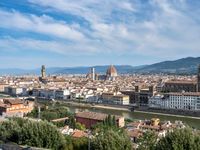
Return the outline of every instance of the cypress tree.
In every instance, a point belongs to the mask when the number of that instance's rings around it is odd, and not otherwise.
[[[113,114],[112,122],[113,126],[116,126],[116,119],[114,115]]]
[[[108,116],[108,126],[112,126],[112,121],[110,113]]]

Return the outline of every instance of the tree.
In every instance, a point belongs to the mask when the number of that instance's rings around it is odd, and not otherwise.
[[[68,135],[66,135],[65,138],[66,143],[65,150],[73,150],[74,148],[73,149],[72,137]]]
[[[200,134],[197,132],[193,132],[193,130],[189,128],[185,128],[187,129],[177,129],[172,132],[168,133],[165,137],[161,138],[159,142],[158,142],[156,146],[156,150],[169,150],[167,149],[174,150],[199,150],[200,148]]]
[[[85,125],[82,124],[78,122],[76,122],[75,127],[77,129],[82,130],[86,130],[86,129]]]
[[[72,138],[72,137],[68,135],[66,136],[65,137],[65,138],[67,142],[65,149],[66,150],[87,150],[88,148],[88,139],[86,137],[76,138]]]
[[[70,126],[68,127],[75,129],[76,127],[76,122],[74,116],[70,116],[67,124]]]
[[[109,114],[103,121],[103,125],[104,125],[108,127],[116,127],[117,125],[116,124],[116,120],[114,115],[112,116]]]
[[[154,150],[155,148],[155,147],[157,140],[157,134],[156,136],[155,132],[151,131],[147,131],[141,136],[140,136],[137,142],[138,142],[138,150]]]
[[[41,109],[41,119],[44,120],[50,121],[54,119],[61,118],[73,115],[68,111],[69,110],[65,107],[61,106],[54,106],[53,108],[47,109]],[[38,116],[38,110],[36,107],[32,112],[27,114],[28,117],[37,118]],[[44,108],[43,106],[42,108]]]
[[[64,149],[65,145],[65,140],[63,135],[57,130],[56,126],[53,125],[45,121],[32,121],[27,119],[17,118],[13,118],[9,120],[2,123],[1,122],[0,129],[0,140],[4,141],[5,142],[14,142],[21,145],[27,145],[37,147],[49,148],[54,149]]]
[[[112,121],[110,113],[107,118],[108,122],[108,126],[112,126]]]
[[[73,149],[76,150],[87,150],[88,148],[88,138],[84,137],[80,137],[82,138],[72,138]]]
[[[124,131],[125,130],[118,129],[120,130],[116,131],[110,128],[111,129],[105,130],[101,130],[96,137],[92,139],[92,149],[97,150],[130,150],[132,149],[132,145],[130,139]]]
[[[125,123],[126,125],[132,122],[133,122],[133,120],[128,118],[125,118]]]
[[[20,134],[21,130],[20,125],[16,122],[12,120],[8,121],[6,121],[2,123],[1,122],[0,129],[0,139],[5,142],[9,141],[16,142],[16,143],[20,140],[21,140],[20,138]]]
[[[112,126],[117,126],[116,121],[116,119],[114,115],[113,114],[112,122]]]

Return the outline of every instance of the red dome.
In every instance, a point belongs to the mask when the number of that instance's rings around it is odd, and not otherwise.
[[[107,69],[106,75],[112,77],[116,77],[117,76],[117,72],[116,68],[112,65]]]

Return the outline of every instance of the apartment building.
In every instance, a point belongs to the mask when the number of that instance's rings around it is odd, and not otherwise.
[[[2,99],[4,100],[0,102],[0,115],[7,116],[16,116],[21,117],[19,116],[23,117],[25,113],[26,114],[32,111],[34,107],[34,102],[32,101],[23,100],[19,99],[8,98],[6,99]]]
[[[112,104],[125,105],[129,105],[129,97],[130,96],[119,93],[113,93],[105,92],[106,93],[102,93],[100,100],[101,98],[102,102]]]
[[[149,98],[149,107],[159,108],[172,109],[189,110],[197,111],[200,110],[200,92],[182,92],[180,93],[170,93],[163,95],[159,95],[153,96]]]

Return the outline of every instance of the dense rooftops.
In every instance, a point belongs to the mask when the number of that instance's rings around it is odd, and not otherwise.
[[[177,80],[175,81],[171,80],[164,83],[167,84],[196,84],[196,81],[183,80],[179,81],[181,80]]]

